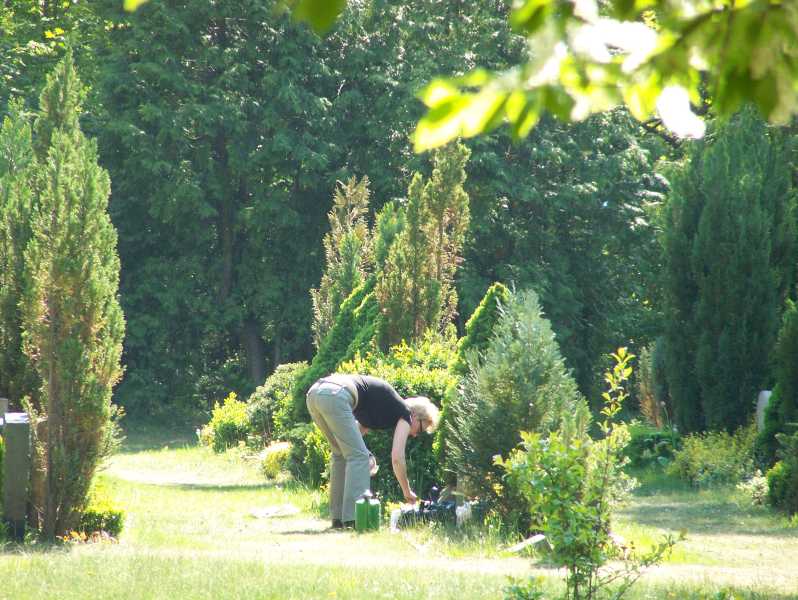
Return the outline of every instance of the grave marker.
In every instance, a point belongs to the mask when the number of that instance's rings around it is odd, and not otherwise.
[[[30,472],[30,426],[27,413],[5,413],[5,421],[3,431],[5,450],[2,468],[4,472],[3,499],[3,518],[10,528],[10,533],[14,539],[21,540],[24,536],[27,513],[28,491],[28,484]]]

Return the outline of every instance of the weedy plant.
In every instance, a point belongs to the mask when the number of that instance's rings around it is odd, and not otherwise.
[[[616,421],[627,394],[624,385],[633,371],[630,363],[633,356],[621,347],[612,356],[616,362],[613,369],[604,376],[609,390],[602,394],[604,406],[601,412],[603,420],[598,424],[603,437],[595,442],[585,435],[571,434],[561,429],[545,435],[523,432],[521,447],[515,450],[507,460],[496,459],[506,472],[508,483],[518,489],[527,501],[530,513],[538,529],[545,535],[551,549],[551,559],[557,566],[566,568],[566,590],[563,598],[570,600],[592,600],[602,595],[617,599],[622,597],[642,574],[644,569],[660,562],[678,540],[668,535],[650,551],[641,553],[632,544],[626,545],[611,532],[612,511],[626,498],[634,483],[622,470],[627,460],[622,454],[630,436],[626,425]],[[538,584],[533,579],[525,586],[516,583],[505,591],[508,599],[538,598]],[[621,560],[622,567],[606,567],[610,560]]]

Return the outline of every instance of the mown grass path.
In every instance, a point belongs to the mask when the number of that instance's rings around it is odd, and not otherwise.
[[[318,518],[320,496],[299,487],[265,484],[255,468],[231,455],[218,455],[193,445],[192,436],[134,435],[101,475],[101,485],[127,513],[125,529],[118,544],[103,543],[51,548],[32,546],[10,548],[0,555],[0,570],[8,575],[0,586],[0,600],[104,598],[112,599],[221,598],[413,598],[458,599],[501,598],[508,576],[545,575],[549,589],[558,586],[557,572],[529,559],[503,554],[500,540],[484,532],[454,541],[425,529],[395,534],[386,531],[367,535],[329,530],[327,522]],[[689,539],[678,546],[669,562],[647,574],[629,598],[700,598],[731,585],[740,590],[756,590],[755,598],[798,599],[798,531],[763,509],[743,509],[729,499],[728,493],[700,494],[682,490],[638,496],[618,521],[619,532],[640,544],[650,543],[662,532],[686,527]],[[265,516],[276,510],[286,513],[282,516]]]

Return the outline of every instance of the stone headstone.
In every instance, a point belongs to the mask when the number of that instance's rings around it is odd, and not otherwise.
[[[759,392],[757,400],[756,411],[756,416],[757,430],[762,431],[764,427],[764,420],[765,412],[769,403],[772,392],[769,390],[764,390]]]
[[[5,413],[7,413],[9,408],[9,400],[6,398],[0,398],[0,418],[4,417]]]
[[[9,524],[12,537],[19,540],[23,539],[27,514],[28,492],[28,485],[30,473],[30,426],[27,413],[5,413],[5,424],[3,433],[5,448],[2,467],[4,472],[3,497],[3,519]]]

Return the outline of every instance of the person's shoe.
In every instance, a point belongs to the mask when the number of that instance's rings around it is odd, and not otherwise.
[[[339,519],[333,519],[332,522],[332,529],[342,529],[345,527],[344,526],[343,522]]]
[[[353,520],[351,521],[344,521],[342,524],[342,528],[345,529],[354,529],[355,527],[355,521]]]

